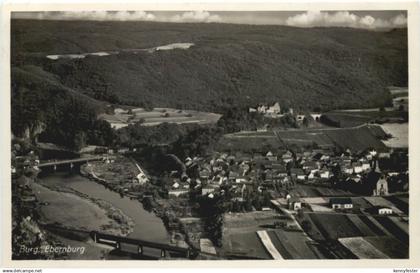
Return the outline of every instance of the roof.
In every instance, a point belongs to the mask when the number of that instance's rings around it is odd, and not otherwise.
[[[302,175],[304,175],[305,174],[303,170],[299,168],[293,168],[290,170],[291,174]]]
[[[330,203],[333,204],[352,204],[352,202],[351,198],[330,198]]]

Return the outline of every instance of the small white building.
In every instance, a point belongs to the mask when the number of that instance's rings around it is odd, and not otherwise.
[[[388,215],[393,213],[393,210],[391,208],[385,207],[381,207],[379,208],[378,209],[378,214],[383,215]]]

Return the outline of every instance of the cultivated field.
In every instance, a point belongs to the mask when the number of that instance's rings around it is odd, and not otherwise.
[[[170,108],[154,108],[153,110],[149,111],[142,108],[130,109],[132,110],[115,109],[114,113],[113,115],[107,114],[103,114],[98,117],[110,123],[112,128],[118,129],[129,125],[130,124],[140,123],[144,126],[154,126],[165,122],[181,124],[193,123],[202,124],[209,124],[216,123],[222,115],[219,114],[189,110],[181,110]]]
[[[374,246],[386,255],[393,258],[400,259],[404,259],[408,258],[408,246],[401,243],[401,242],[394,238],[390,236],[378,236],[374,237],[364,237],[365,240]]]
[[[378,150],[386,150],[386,146],[382,143],[380,139],[385,137],[386,135],[380,127],[376,125],[365,125],[352,128],[330,128],[318,129],[296,130],[280,130],[274,131],[281,141],[281,142],[287,145],[307,146],[309,144],[315,144],[320,147],[331,147],[335,146],[344,149],[350,148],[353,151],[359,151],[371,148]]]
[[[345,214],[339,214],[323,213],[325,214],[317,213],[311,213],[309,216],[310,218],[324,238],[331,239],[335,240],[339,238],[352,237],[361,236],[363,235],[359,229],[351,222]]]
[[[403,113],[398,111],[394,111],[393,108],[387,108],[383,111],[379,111],[379,109],[365,109],[343,110],[336,110],[323,114],[324,118],[334,123],[338,127],[344,128],[348,128],[362,125],[371,122],[383,120],[382,122],[388,120],[399,120],[403,119]]]
[[[251,132],[240,132],[232,134],[228,134],[221,138],[218,144],[218,150],[225,151],[244,151],[248,152],[266,150],[273,150],[284,147],[283,145],[274,134],[272,131],[262,132],[258,132],[255,131]]]
[[[361,237],[354,237],[352,238],[343,238],[339,239],[339,242],[345,246],[347,248],[360,259],[385,259],[389,258],[389,257],[375,247],[363,238]]]

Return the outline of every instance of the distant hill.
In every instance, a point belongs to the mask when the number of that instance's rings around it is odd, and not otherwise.
[[[320,107],[324,109],[341,108],[377,107],[389,99],[385,86],[406,86],[408,81],[407,48],[407,29],[397,29],[384,32],[345,28],[297,28],[282,26],[263,26],[220,24],[184,24],[145,22],[97,22],[12,20],[12,67],[25,69],[26,77],[35,70],[34,76],[46,75],[45,82],[56,81],[57,86],[86,95],[100,101],[144,106],[185,108],[214,111],[220,106],[229,102],[240,105],[279,101],[282,106],[306,109]],[[172,43],[195,43],[191,48],[161,51],[132,53],[128,52],[110,56],[89,56],[83,59],[48,60],[45,55],[113,51],[155,47]],[[23,77],[12,77],[12,83],[25,86],[25,82],[19,82]]]

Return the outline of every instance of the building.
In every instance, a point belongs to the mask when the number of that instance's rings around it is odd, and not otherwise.
[[[386,215],[394,213],[392,212],[394,211],[390,208],[386,207],[379,207],[377,213],[378,211],[378,214],[382,215]]]
[[[376,188],[373,191],[373,195],[376,196],[385,196],[389,194],[388,189],[388,183],[386,179],[382,176],[378,181],[376,184]]]
[[[279,104],[277,101],[274,105],[269,107],[266,111],[267,114],[272,114],[276,115],[281,113],[281,109]]]
[[[299,199],[295,197],[292,197],[287,200],[288,202],[288,208],[291,210],[298,210],[302,208],[302,204],[300,200]]]
[[[330,204],[331,208],[336,209],[351,209],[353,208],[353,204],[351,198],[330,198]]]
[[[292,168],[290,171],[290,173],[291,177],[296,179],[299,180],[306,180],[306,176],[303,170],[299,168]]]

